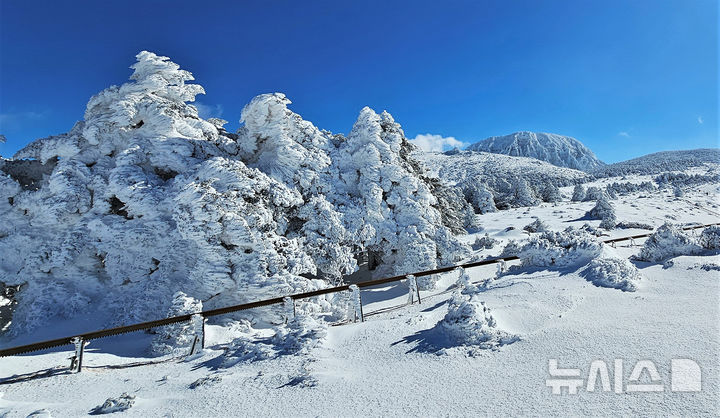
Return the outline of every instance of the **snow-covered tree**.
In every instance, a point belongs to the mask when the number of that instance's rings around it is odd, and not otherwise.
[[[152,354],[163,355],[174,353],[182,349],[185,355],[187,351],[192,345],[196,336],[199,338],[202,331],[202,324],[197,324],[192,321],[189,322],[173,324],[157,328],[156,333],[151,345]],[[166,317],[171,317],[189,314],[193,314],[202,311],[202,302],[187,295],[179,290],[174,296]]]
[[[84,118],[67,133],[38,140],[19,151],[12,160],[0,159],[0,282],[10,286],[24,285],[16,295],[17,304],[9,332],[17,336],[58,317],[70,318],[89,309],[103,314],[94,316],[98,326],[157,319],[157,312],[167,312],[177,291],[209,308],[320,288],[357,268],[354,256],[361,251],[375,251],[388,269],[405,272],[452,263],[467,250],[443,223],[435,187],[424,175],[422,167],[410,156],[412,147],[390,115],[364,108],[348,139],[319,130],[286,108],[290,102],[281,94],[260,95],[243,109],[243,127],[237,135],[226,132],[220,119],[202,120],[192,103],[204,88],[191,82],[194,77],[167,58],[145,51],[138,54],[130,82],[106,89],[89,99]],[[264,324],[276,320],[271,308],[260,314]],[[444,200],[448,206],[458,194],[450,191]],[[464,219],[461,210],[446,219]]]
[[[583,201],[591,201],[595,200],[596,201],[603,198],[608,199],[606,192],[602,189],[598,187],[594,186],[587,187]]]
[[[604,195],[601,198],[597,200],[596,205],[584,215],[588,219],[597,219],[601,220],[600,227],[606,229],[613,229],[617,222],[614,208]]]
[[[472,183],[465,188],[465,195],[467,200],[472,206],[476,213],[483,214],[483,213],[496,212],[497,210],[495,205],[493,193],[489,189],[487,185],[483,183]]]
[[[558,187],[554,183],[549,183],[544,186],[541,191],[541,197],[544,202],[553,203],[558,202],[562,200],[562,196]]]
[[[574,187],[571,201],[576,202],[584,201],[586,193],[585,188],[581,185],[583,184],[578,184]]]
[[[538,204],[538,200],[534,192],[525,179],[521,178],[517,178],[514,182],[512,188],[512,199],[513,205],[521,207],[526,206],[534,206]]]
[[[380,115],[366,107],[361,112],[346,141],[342,142],[333,157],[339,171],[339,181],[336,185],[337,204],[345,209],[346,228],[359,238],[359,245],[379,255],[384,264],[393,266],[394,273],[401,274],[421,270],[434,269],[438,263],[453,263],[466,249],[453,238],[449,229],[442,225],[440,213],[435,208],[437,201],[428,184],[419,176],[417,163],[409,158],[411,148],[400,127],[386,111]]]
[[[680,186],[676,185],[673,188],[673,195],[676,197],[682,197],[684,196],[684,192]]]

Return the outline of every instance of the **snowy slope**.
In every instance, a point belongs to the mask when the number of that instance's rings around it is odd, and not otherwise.
[[[540,201],[546,188],[566,186],[586,182],[592,178],[586,173],[574,169],[559,167],[534,158],[510,156],[485,152],[467,151],[450,151],[445,153],[415,153],[416,158],[422,161],[431,174],[450,184],[454,184],[463,189],[468,199],[476,208],[483,205],[476,202],[478,193],[490,193],[489,197],[494,203],[488,206],[501,208],[531,205]],[[527,199],[518,199],[517,190],[524,187],[531,192]]]
[[[468,180],[472,180],[480,182],[494,183],[496,178],[503,178],[507,179],[519,176],[526,176],[542,183],[553,182],[560,186],[564,186],[586,181],[592,177],[581,171],[569,168],[558,167],[549,163],[533,158],[509,156],[486,152],[460,151],[458,152],[434,153],[421,153],[415,154],[418,159],[422,161],[429,170],[440,178],[452,183],[462,183]]]
[[[448,344],[436,326],[446,314],[457,272],[444,274],[436,291],[422,291],[423,303],[405,307],[407,288],[405,282],[362,291],[367,322],[329,328],[319,345],[299,354],[252,361],[227,362],[228,341],[245,331],[209,326],[207,350],[195,358],[144,358],[137,347],[147,343],[139,333],[92,342],[85,358],[86,369],[78,375],[56,374],[67,362],[67,351],[2,359],[0,413],[10,417],[24,417],[43,408],[54,416],[79,416],[124,393],[134,397],[134,403],[122,416],[215,416],[219,415],[342,416],[467,416],[504,415],[573,416],[577,415],[716,416],[720,411],[720,364],[716,359],[720,350],[719,255],[710,251],[700,255],[674,257],[671,264],[634,262],[641,275],[635,293],[600,287],[591,284],[578,268],[520,268],[496,278],[479,294],[503,331],[519,336],[520,340],[493,350],[467,351],[455,346],[439,353],[438,348]],[[649,221],[656,226],[679,213],[683,222],[718,222],[717,210],[715,186],[707,185],[686,191],[689,201],[674,199],[669,191],[641,197],[637,194],[615,202],[620,219]],[[591,207],[593,202],[563,203],[478,215],[490,236],[498,240],[527,239],[519,228],[539,216],[553,231],[584,223],[576,219]],[[701,391],[685,393],[671,391],[671,361],[688,358],[701,366]],[[554,395],[547,383],[551,359],[556,359],[560,368],[578,368],[582,384],[577,393]],[[628,392],[633,368],[642,360],[651,360],[658,370],[662,392]],[[608,366],[610,391],[604,391],[599,377],[593,391],[587,390],[591,363],[600,360]],[[466,270],[475,284],[495,276],[495,265]],[[625,259],[639,252],[638,243],[624,242],[612,251]],[[615,359],[622,361],[619,394],[614,375]],[[612,236],[635,234],[635,230],[611,231]],[[497,248],[478,251],[483,256],[497,252]],[[480,234],[465,237],[469,242]]]
[[[579,141],[573,138],[556,134],[522,131],[508,135],[491,137],[468,146],[466,150],[488,152],[515,156],[530,157],[545,161],[557,166],[571,168],[584,171],[592,171],[604,165],[594,154],[594,153]]]
[[[591,173],[599,177],[605,177],[620,176],[632,174],[658,174],[667,171],[682,171],[692,167],[715,166],[720,165],[720,149],[695,149],[697,150],[674,151],[667,151],[649,154],[641,157],[621,162],[610,164],[596,169]]]

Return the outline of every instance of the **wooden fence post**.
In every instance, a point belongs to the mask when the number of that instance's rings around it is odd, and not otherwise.
[[[83,338],[78,336],[79,337],[73,337],[71,341],[75,347],[75,355],[71,358],[71,362],[70,371],[74,373],[79,373],[82,368],[83,355],[84,351],[85,342]]]
[[[351,299],[353,300],[355,315],[355,323],[359,317],[362,323],[364,321],[364,317],[363,313],[362,302],[359,287],[354,284],[349,286],[349,290],[351,291]]]
[[[194,330],[195,335],[191,349],[190,355],[198,354],[201,350],[205,348],[205,319],[202,314],[193,314],[191,317],[191,326]]]

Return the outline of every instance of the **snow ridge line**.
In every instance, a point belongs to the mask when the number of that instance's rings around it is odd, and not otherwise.
[[[0,357],[5,357],[37,351],[67,345],[72,345],[75,338],[81,338],[84,342],[96,339],[159,327],[172,324],[190,321],[193,315],[200,315],[204,318],[260,307],[283,303],[286,296],[296,300],[349,290],[350,284],[334,287],[269,299],[188,314],[157,320],[106,329],[25,345],[0,350]],[[375,286],[405,280],[409,274],[419,277],[448,272],[461,267],[466,269],[496,263],[502,261],[518,260],[518,256],[510,256],[483,260],[464,264],[444,267],[435,269],[362,282],[355,284],[360,288]],[[655,232],[648,233],[613,239],[603,240],[603,243],[612,243],[639,238],[648,237]],[[716,225],[720,225],[720,221],[716,223],[693,225],[682,228],[682,230],[692,230]]]

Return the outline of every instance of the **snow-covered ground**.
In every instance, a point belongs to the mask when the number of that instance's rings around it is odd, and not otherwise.
[[[490,310],[499,330],[520,339],[494,349],[470,350],[463,346],[451,347],[437,325],[445,317],[458,272],[444,274],[435,290],[421,292],[422,303],[408,306],[406,282],[362,291],[366,322],[330,327],[318,346],[305,352],[254,361],[226,362],[225,347],[241,332],[208,325],[206,350],[196,357],[143,357],[152,336],[138,333],[94,341],[87,348],[82,373],[66,374],[68,350],[0,359],[0,416],[21,417],[45,408],[52,416],[76,416],[88,414],[111,398],[133,405],[122,414],[130,416],[307,416],[608,415],[718,415],[720,411],[720,254],[708,250],[699,255],[676,257],[665,263],[633,262],[641,275],[634,292],[594,286],[578,267],[553,268],[517,267],[493,280],[476,295]],[[620,196],[612,202],[619,222],[643,222],[656,228],[664,223],[719,222],[716,183],[687,188],[683,197],[675,197],[670,189]],[[508,240],[526,241],[529,235],[522,228],[539,218],[554,232],[588,223],[596,228],[601,220],[581,220],[595,202],[561,202],[478,215],[482,230],[459,238],[470,244],[485,234],[500,241],[492,248],[475,251],[474,258],[498,255]],[[701,367],[700,391],[673,392],[672,361],[687,358]],[[582,384],[576,393],[553,394],[546,381],[552,378],[548,365],[555,360],[560,369],[578,369]],[[637,366],[651,364],[658,370],[659,382],[647,368],[640,375],[639,383],[660,383],[662,391],[631,391]],[[588,377],[592,364],[608,366],[608,388],[606,392],[599,377],[593,391],[588,390]],[[472,281],[478,283],[496,276],[496,265],[466,270]],[[639,252],[640,239],[633,245],[625,240],[612,251],[625,260]],[[648,232],[642,229],[614,229],[607,236],[618,237]],[[30,341],[40,340],[51,332],[46,329],[26,338]],[[623,181],[641,182],[649,178],[633,177]],[[561,190],[567,196],[572,195],[572,186]],[[623,369],[616,377],[615,366],[621,362]],[[597,185],[620,180],[613,178],[599,181]]]

